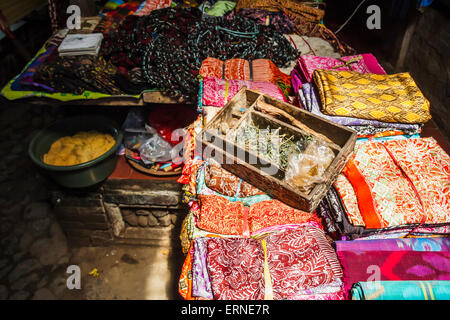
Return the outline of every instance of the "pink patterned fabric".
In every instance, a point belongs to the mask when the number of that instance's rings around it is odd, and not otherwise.
[[[322,57],[310,55],[304,55],[299,57],[297,61],[296,71],[300,74],[295,79],[295,83],[294,88],[298,88],[299,82],[312,82],[312,73],[317,69],[323,69],[328,70],[332,69],[342,71],[353,71],[361,73],[386,74],[385,70],[381,66],[372,54],[360,54],[362,55],[346,56],[336,59],[331,57]],[[356,59],[359,58],[359,60],[346,66],[345,63],[353,59]]]
[[[216,78],[204,77],[202,86],[203,85],[202,105],[207,106],[212,106],[223,107],[227,102],[231,100],[236,93],[243,87],[266,94],[274,98],[285,102],[286,100],[282,92],[278,86],[269,82],[255,82],[244,80],[227,80]]]
[[[135,15],[140,16],[148,15],[151,11],[158,9],[169,7],[171,4],[171,0],[146,0],[144,5],[143,5],[141,9],[136,12]]]

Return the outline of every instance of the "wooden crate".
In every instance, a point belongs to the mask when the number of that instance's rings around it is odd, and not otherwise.
[[[204,159],[213,159],[225,169],[265,192],[271,196],[293,207],[309,212],[314,211],[321,200],[344,167],[352,154],[356,140],[356,133],[352,130],[327,120],[287,103],[275,99],[271,97],[243,87],[211,120],[197,137],[197,143],[202,146],[202,155]],[[291,186],[284,181],[285,171],[274,163],[270,163],[227,137],[226,134],[236,132],[249,118],[265,126],[278,127],[281,132],[287,132],[294,136],[301,135],[308,135],[322,141],[333,150],[335,157],[323,175],[325,182],[316,184],[311,191],[305,193]],[[268,114],[261,106],[273,108]]]

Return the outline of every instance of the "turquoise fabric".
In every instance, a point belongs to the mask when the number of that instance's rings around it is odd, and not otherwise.
[[[385,281],[359,282],[354,284],[351,290],[352,299],[355,300],[450,300],[450,281],[440,280],[434,280],[430,281]]]

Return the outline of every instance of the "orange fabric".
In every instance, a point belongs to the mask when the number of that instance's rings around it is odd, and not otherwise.
[[[291,207],[277,200],[268,200],[259,202],[254,204],[249,207],[245,207],[241,202],[237,201],[236,202],[230,201],[223,197],[216,195],[199,195],[200,210],[195,213],[197,217],[197,227],[206,231],[226,235],[241,235],[248,238],[252,233],[264,228],[280,225],[304,223],[314,221],[320,223],[316,215],[312,213],[308,213]]]
[[[363,219],[365,224],[366,228],[375,229],[381,228],[382,226],[381,220],[376,211],[373,202],[371,191],[364,178],[361,174],[353,161],[353,158],[351,158],[346,165],[343,170],[343,174],[350,180],[353,186],[357,186],[355,189],[356,196],[358,201],[358,205]]]
[[[191,296],[192,288],[192,255],[194,250],[193,247],[193,242],[192,240],[191,245],[189,251],[185,259],[182,269],[179,281],[178,290],[178,291],[182,297],[186,300],[195,300],[195,298]]]
[[[425,208],[419,193],[410,178],[399,163],[398,162],[390,150],[383,143],[383,146],[389,154],[392,159],[397,166],[400,170],[402,174],[406,179],[410,185],[416,196],[422,208],[422,218],[420,222],[420,226],[421,225],[425,222],[427,217]]]

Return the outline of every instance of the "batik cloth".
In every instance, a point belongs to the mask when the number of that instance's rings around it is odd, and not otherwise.
[[[368,127],[381,128],[385,128],[388,130],[392,130],[392,129],[416,133],[420,131],[420,125],[416,124],[385,122],[374,120],[363,119],[356,117],[332,116],[325,114],[321,111],[321,103],[318,99],[317,90],[312,83],[305,83],[299,91],[298,96],[301,106],[306,110],[338,124],[346,126],[364,126],[361,130],[355,129],[362,133],[376,133],[375,130],[365,131]]]
[[[422,224],[427,225],[446,224],[450,223],[450,157],[437,143],[433,138],[412,139],[394,140],[382,142],[361,142],[356,145],[354,158],[350,159],[343,171],[344,177],[338,177],[335,186],[342,198],[347,215],[357,225],[363,225],[368,229],[373,229],[413,224]]]
[[[205,77],[200,84],[200,90],[199,101],[202,106],[211,106],[222,107],[235,96],[238,91],[243,87],[265,94],[282,101],[286,101],[283,93],[278,86],[269,82],[255,82],[244,80],[228,80]]]
[[[346,292],[349,292],[353,284],[361,281],[408,280],[450,280],[450,251],[438,251],[434,252],[428,251],[411,251],[413,250],[401,251],[366,251],[362,250],[354,251],[337,250],[337,255],[342,266],[344,274],[344,285]],[[366,240],[357,240],[361,242]]]
[[[351,293],[353,300],[450,300],[450,281],[382,281],[360,282],[356,283],[353,287]]]
[[[207,265],[214,299],[223,300],[262,300],[264,296],[265,287],[263,274],[264,256],[260,241],[253,239],[226,239],[212,238],[208,240],[207,249]]]
[[[389,122],[412,123],[424,123],[431,119],[431,115],[429,109],[429,101],[425,98],[409,73],[401,73],[389,75],[369,74],[363,74],[352,71],[340,71],[316,69],[313,73],[313,80],[317,87],[321,101],[322,112],[329,115],[352,117]]]
[[[305,212],[292,208],[277,200],[268,200],[259,202],[254,204],[249,207],[244,207],[243,202],[232,202],[223,197],[214,195],[208,196],[200,195],[199,198],[200,209],[197,213],[197,227],[206,231],[227,235],[240,235],[244,237],[249,237],[251,233],[267,227],[279,225],[304,223],[312,221],[318,221],[317,217],[313,214]]]
[[[289,75],[282,73],[274,63],[267,59],[256,59],[251,61],[243,59],[231,59],[223,61],[216,58],[208,57],[203,62],[200,68],[199,73],[203,78],[208,77],[229,80],[245,80],[257,82],[269,82],[280,85],[280,83],[286,87],[290,87],[290,79]]]
[[[323,219],[323,223],[330,236],[337,240],[365,239],[388,239],[406,237],[446,237],[450,236],[450,224],[426,225],[404,225],[375,229],[367,229],[363,226],[353,225],[342,203],[343,202],[333,185],[318,206],[316,211],[319,216]]]
[[[285,231],[268,236],[265,240],[267,247],[267,257],[273,295],[274,300],[287,299],[300,299],[301,296],[311,294],[336,293],[341,291],[342,283],[342,270],[336,256],[334,251],[326,239],[323,230],[309,224],[297,229]]]
[[[308,83],[312,81],[312,74],[317,69],[347,71],[352,71],[360,73],[385,74],[387,73],[385,71],[372,54],[360,54],[362,55],[345,56],[340,58],[326,57],[322,57],[314,55],[302,55],[297,60],[297,65],[293,72],[293,77],[300,77],[301,82]]]

